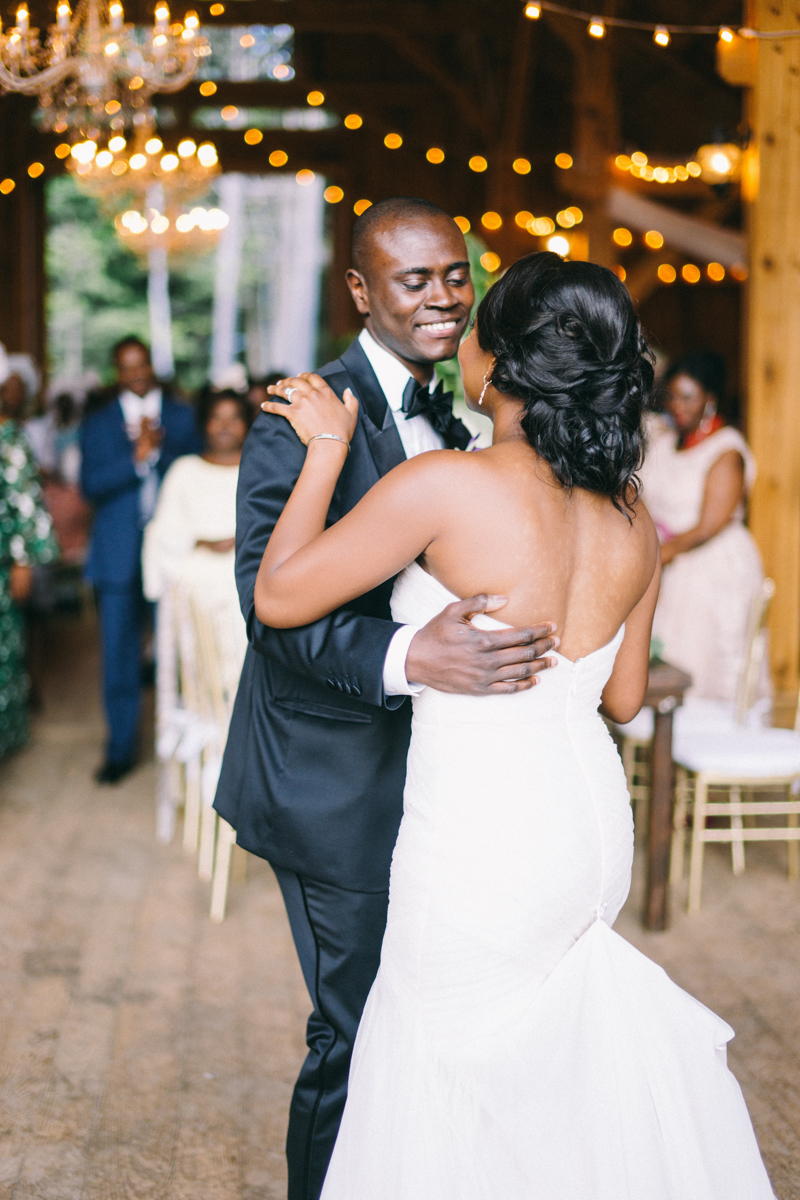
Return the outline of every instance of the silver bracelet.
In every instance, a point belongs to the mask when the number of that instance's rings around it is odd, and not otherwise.
[[[337,435],[329,433],[322,433],[324,434],[315,435],[309,438],[307,445],[309,445],[314,440],[324,439],[327,440],[337,440],[346,446],[349,454],[350,450],[350,443],[345,439]]]

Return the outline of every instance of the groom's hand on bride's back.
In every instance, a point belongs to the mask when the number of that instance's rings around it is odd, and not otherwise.
[[[479,595],[449,605],[413,637],[406,660],[406,675],[410,683],[429,686],[444,692],[483,695],[517,692],[531,687],[538,682],[538,674],[557,662],[544,656],[559,645],[555,624],[549,623],[531,627],[482,630],[471,623],[471,616],[499,608],[496,597]]]

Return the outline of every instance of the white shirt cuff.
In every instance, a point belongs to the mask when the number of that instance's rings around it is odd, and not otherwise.
[[[394,635],[389,645],[384,662],[383,677],[384,691],[387,696],[396,695],[418,695],[423,689],[424,685],[409,683],[406,676],[406,660],[411,641],[421,627],[413,625],[403,625]]]

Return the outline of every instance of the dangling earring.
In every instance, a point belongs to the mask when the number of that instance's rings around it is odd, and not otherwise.
[[[717,407],[712,401],[708,401],[705,406],[703,416],[699,426],[699,432],[704,435],[709,433],[712,427],[713,422],[717,412]]]
[[[482,405],[486,392],[491,383],[490,374],[490,370],[487,370],[484,376],[484,385],[481,392],[478,402],[478,406]]]

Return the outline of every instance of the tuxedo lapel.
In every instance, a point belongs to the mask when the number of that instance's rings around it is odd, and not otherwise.
[[[354,393],[359,401],[364,428],[372,456],[381,477],[405,460],[406,456],[394,418],[372,367],[357,339],[339,358],[352,381]]]

